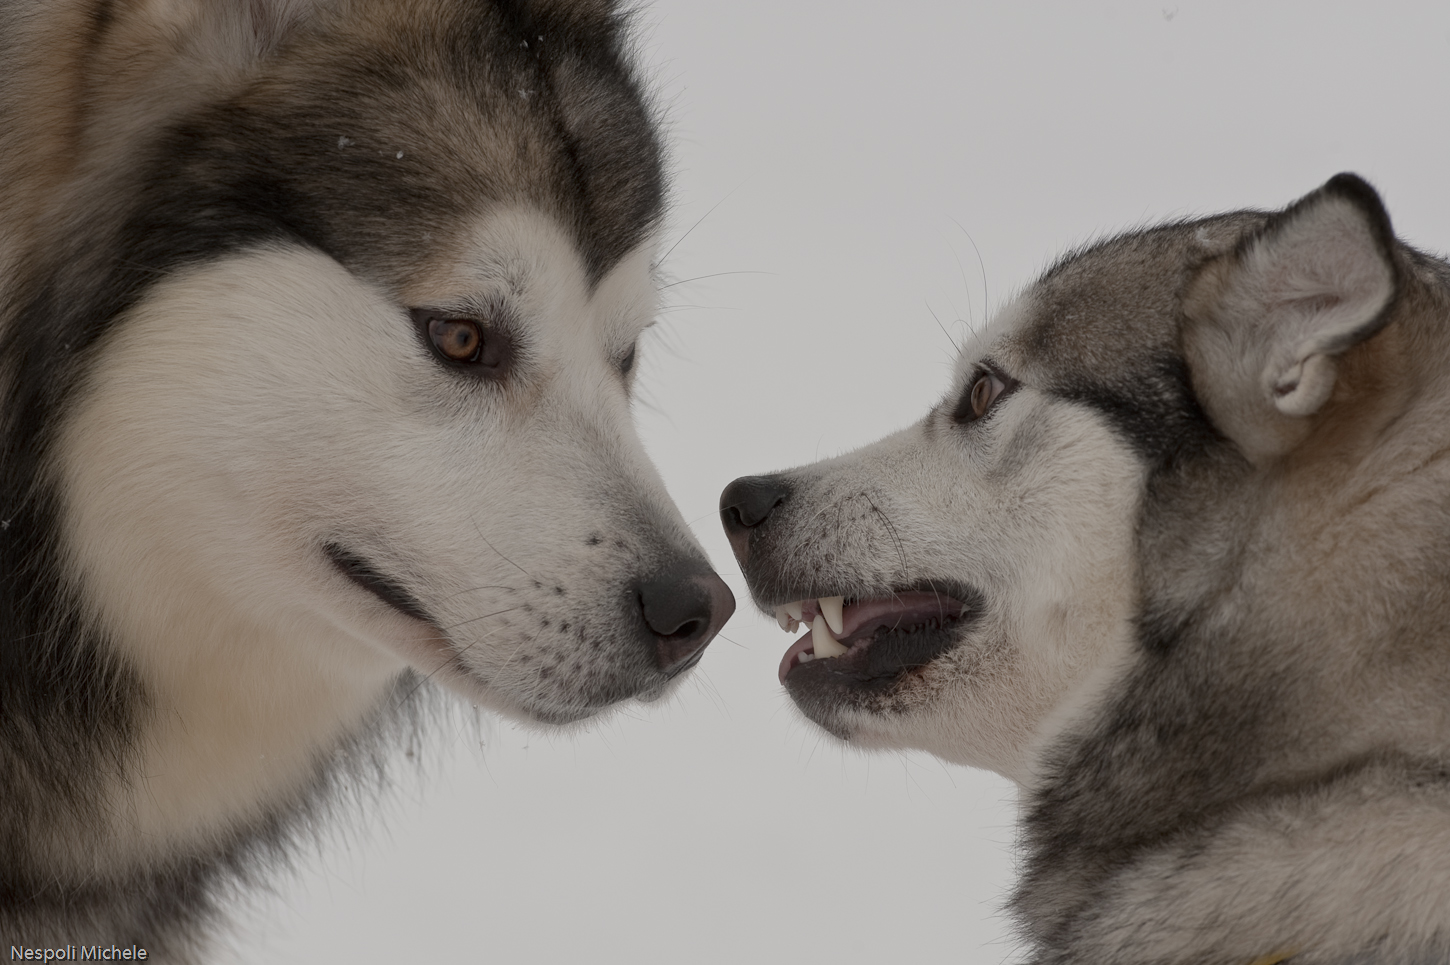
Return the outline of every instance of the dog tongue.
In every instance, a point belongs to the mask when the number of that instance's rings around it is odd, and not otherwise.
[[[861,601],[847,606],[843,612],[843,631],[837,638],[846,643],[864,629],[869,636],[881,627],[911,626],[935,618],[959,616],[964,608],[961,602],[938,593],[919,591],[897,593],[893,596]]]

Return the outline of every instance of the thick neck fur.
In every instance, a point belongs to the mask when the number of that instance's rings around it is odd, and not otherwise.
[[[1259,833],[1240,819],[1246,805],[1282,800],[1285,826],[1370,863],[1386,841],[1355,838],[1339,815],[1347,807],[1374,806],[1379,789],[1412,787],[1450,796],[1450,593],[1450,505],[1450,349],[1445,336],[1450,310],[1445,265],[1402,250],[1405,285],[1390,326],[1342,361],[1340,385],[1308,440],[1281,460],[1253,467],[1226,442],[1151,481],[1140,526],[1141,585],[1140,650],[1134,670],[1076,735],[1059,744],[1025,822],[1030,861],[1015,903],[1046,961],[1134,961],[1093,957],[1095,948],[1171,953],[1175,962],[1225,952],[1232,931],[1253,932],[1252,914],[1214,918],[1204,911],[1205,932],[1174,947],[1171,937],[1190,904],[1211,905],[1218,880],[1183,888],[1177,909],[1168,882],[1193,880],[1195,858],[1230,835]],[[1105,937],[1100,911],[1134,882],[1151,879],[1154,862],[1161,862],[1163,889],[1140,907],[1161,909],[1162,921],[1140,915],[1141,935]],[[1304,873],[1292,848],[1279,855],[1271,846],[1255,846],[1257,880],[1269,888]],[[1309,897],[1305,921],[1321,917],[1331,929],[1338,893],[1323,888]],[[1246,960],[1276,951],[1249,934]],[[1445,920],[1449,906],[1426,911],[1424,921]]]

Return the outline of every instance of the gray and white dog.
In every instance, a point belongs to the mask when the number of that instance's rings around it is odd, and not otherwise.
[[[630,412],[638,339],[656,315],[655,247],[664,197],[660,139],[629,57],[627,25],[613,0],[9,0],[0,6],[0,627],[0,939],[23,948],[139,945],[155,962],[199,955],[218,894],[301,827],[424,677],[515,719],[560,724],[584,719],[629,698],[661,698],[695,662],[734,607],[640,447]]]
[[[1397,242],[1378,194],[1358,176],[1341,175],[1280,213],[1246,211],[1137,231],[1072,253],[1046,272],[961,351],[952,391],[918,424],[859,451],[784,473],[737,479],[721,497],[722,518],[756,601],[789,628],[812,626],[781,661],[780,678],[802,712],[833,734],[861,747],[916,748],[1013,777],[1024,789],[1024,874],[1012,904],[1036,963],[1338,964],[1450,962],[1450,265]]]

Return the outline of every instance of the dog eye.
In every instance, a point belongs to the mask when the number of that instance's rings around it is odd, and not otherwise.
[[[413,310],[414,319],[437,357],[442,361],[476,370],[481,376],[498,377],[506,369],[512,355],[510,339],[496,327],[474,318],[448,315],[428,310]]]
[[[967,391],[961,398],[952,416],[953,420],[959,424],[973,422],[985,416],[995,402],[1017,383],[991,371],[985,371],[978,375]]]
[[[477,323],[468,319],[434,319],[429,322],[428,331],[433,345],[439,352],[452,361],[467,363],[475,362],[485,342],[483,330]]]

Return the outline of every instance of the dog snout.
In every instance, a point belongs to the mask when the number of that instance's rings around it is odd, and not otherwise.
[[[640,585],[639,598],[644,623],[653,637],[656,663],[662,672],[672,677],[690,667],[734,612],[735,602],[732,592],[714,571],[684,573],[672,572],[646,580]]]
[[[736,479],[726,487],[721,496],[720,511],[722,523],[738,561],[743,565],[748,553],[748,539],[752,530],[764,523],[776,507],[786,500],[791,490],[780,476],[748,476]]]

